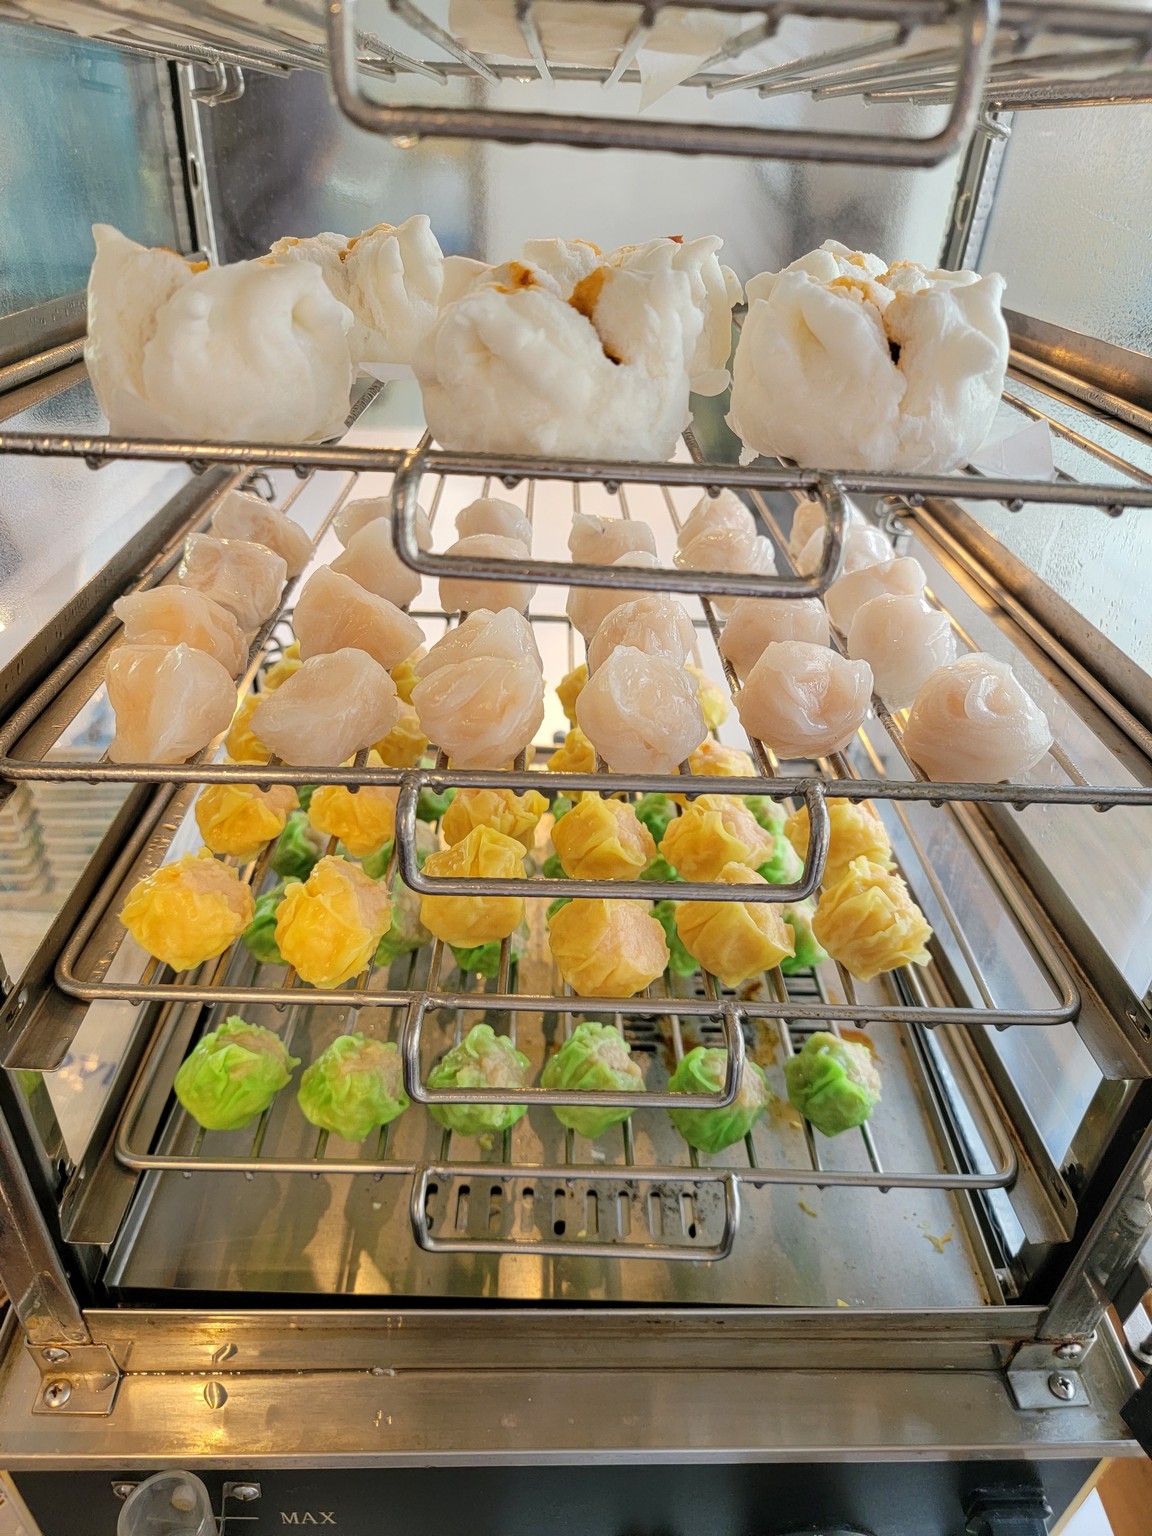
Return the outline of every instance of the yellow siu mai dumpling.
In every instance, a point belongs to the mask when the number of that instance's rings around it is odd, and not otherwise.
[[[857,980],[868,981],[880,974],[909,963],[924,965],[930,960],[926,945],[933,932],[900,876],[868,858],[853,859],[841,880],[823,890],[812,925],[813,933],[834,960],[839,961]]]
[[[556,691],[560,704],[571,727],[576,727],[577,723],[575,710],[576,700],[588,680],[588,670],[587,663],[581,663],[566,674],[557,686]]]
[[[347,786],[327,785],[315,789],[308,807],[309,823],[316,831],[338,839],[352,857],[365,858],[379,850],[394,835],[396,807],[399,791],[395,786],[361,785],[354,794]],[[369,766],[380,766],[379,760],[373,761],[370,755]]]
[[[254,917],[255,905],[250,888],[240,880],[237,870],[218,861],[206,848],[198,853],[188,853],[137,882],[130,892],[119,918],[133,938],[151,955],[181,972],[219,955],[244,932]]]
[[[757,769],[750,755],[738,748],[732,747],[708,737],[690,756],[689,765],[694,775],[728,777],[757,777]],[[684,795],[671,795],[672,800],[681,805],[689,803]]]
[[[276,785],[263,789],[247,784],[216,784],[202,790],[195,804],[195,817],[204,843],[214,854],[235,857],[243,861],[250,860],[283,831],[288,817],[298,806],[297,791],[290,785]]]
[[[719,902],[687,901],[677,904],[675,916],[677,931],[686,950],[701,966],[730,988],[773,968],[795,954],[793,930],[783,918],[780,907],[763,902],[742,902],[736,900]],[[768,884],[758,873],[739,863],[729,863],[719,872],[718,881],[729,885]]]
[[[264,697],[259,694],[249,694],[239,704],[224,741],[225,750],[233,762],[246,762],[267,763],[272,755],[271,749],[257,736],[251,727],[252,716]],[[287,680],[282,676],[280,682]]]
[[[403,702],[410,705],[412,692],[421,679],[415,667],[426,653],[422,646],[409,657],[393,666],[390,673],[398,695]]]
[[[424,895],[421,899],[421,920],[434,936],[457,948],[471,948],[510,936],[524,919],[525,903],[521,896],[498,897],[494,896]],[[486,825],[475,827],[463,840],[426,858],[423,873],[430,878],[520,879],[524,877],[524,849],[518,841]]]
[[[264,691],[273,691],[279,687],[302,666],[299,642],[293,641],[284,650],[280,658],[265,670],[262,676],[262,686]]]
[[[886,869],[892,868],[892,850],[887,830],[871,801],[852,802],[842,798],[828,798],[827,803],[830,828],[829,847],[822,884],[827,888],[842,879],[854,859],[864,858]],[[788,817],[784,824],[784,832],[800,859],[806,859],[809,842],[809,813],[805,805]]]
[[[573,879],[636,879],[656,855],[656,845],[649,829],[638,819],[632,806],[623,801],[587,794],[553,826],[552,839],[556,853],[566,874]]]
[[[451,845],[461,842],[477,827],[486,826],[520,843],[527,852],[534,845],[536,828],[542,815],[548,808],[548,800],[537,791],[530,789],[520,796],[510,789],[462,788],[456,793],[441,822],[441,829],[447,843]]]
[[[698,797],[670,822],[659,849],[685,881],[708,881],[718,879],[725,865],[739,862],[754,870],[770,858],[774,849],[773,840],[757,822],[740,797],[706,794]]]
[[[395,768],[415,767],[420,764],[429,746],[428,738],[422,729],[416,710],[409,705],[403,705],[398,719],[389,732],[374,745],[373,750],[383,765]]]
[[[391,926],[392,909],[386,882],[371,879],[356,865],[341,857],[328,855],[317,862],[306,882],[290,881],[276,912],[275,943],[287,965],[294,967],[301,980],[319,988],[332,989],[368,968],[381,939]]]
[[[646,904],[632,901],[576,898],[557,909],[548,921],[549,939],[553,957],[562,976],[578,996],[630,998],[662,975],[670,959],[664,931]]]
[[[696,696],[705,720],[708,730],[718,730],[728,718],[731,710],[731,703],[727,691],[713,680],[700,668],[687,662],[684,669],[697,680]]]
[[[547,764],[548,771],[560,773],[595,773],[595,750],[591,742],[579,726],[574,726],[568,733],[563,744],[553,752]]]

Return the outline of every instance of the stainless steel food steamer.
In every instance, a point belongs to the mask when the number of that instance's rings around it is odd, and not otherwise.
[[[341,442],[318,447],[123,441],[98,435],[81,363],[83,302],[61,278],[0,322],[0,509],[18,557],[0,598],[18,590],[38,521],[88,556],[57,603],[38,598],[0,660],[4,998],[0,1013],[0,1279],[9,1299],[0,1390],[0,1455],[10,1504],[49,1536],[111,1532],[129,1490],[154,1469],[179,1466],[204,1478],[225,1536],[300,1527],[538,1532],[865,1530],[881,1536],[1044,1530],[1102,1457],[1137,1454],[1152,1432],[1143,1251],[1152,1233],[1152,836],[1152,627],[1146,605],[1152,466],[1146,239],[1118,202],[1120,262],[1094,286],[1130,285],[1093,335],[1044,298],[1037,316],[1014,311],[1006,420],[1046,423],[1057,448],[1054,480],[1005,472],[917,478],[738,463],[714,402],[702,402],[682,456],[668,465],[517,461],[438,451],[412,430],[402,384],[364,389]],[[875,802],[934,933],[932,964],[861,985],[833,966],[730,994],[676,979],[611,1008],[645,1067],[648,1090],[634,1119],[593,1145],[561,1130],[537,1089],[529,1116],[491,1148],[440,1132],[422,1109],[433,1059],[481,1016],[515,1037],[537,1066],[586,1010],[556,983],[542,929],[546,901],[577,886],[533,878],[528,951],[489,980],[459,973],[439,944],[329,994],[256,966],[243,947],[177,977],[125,942],[116,915],[124,888],[180,844],[196,785],[254,777],[207,754],[185,768],[121,768],[102,757],[102,669],[118,634],[110,600],[161,581],[227,488],[252,484],[320,535],[350,497],[391,486],[397,544],[408,563],[431,575],[450,563],[414,547],[414,505],[428,506],[442,550],[452,507],[501,486],[535,519],[533,620],[551,685],[583,654],[561,607],[566,583],[618,584],[617,573],[556,560],[572,508],[646,518],[665,553],[702,488],[736,488],[782,551],[774,581],[629,570],[628,586],[680,591],[697,612],[698,661],[725,684],[712,596],[823,593],[836,572],[850,497],[920,559],[963,641],[1009,658],[1051,713],[1057,744],[1026,785],[928,784],[901,751],[901,720],[882,708],[846,754],[784,769],[753,741],[758,778],[724,786],[807,804],[815,833],[797,897],[820,882],[830,795]],[[770,6],[710,0],[740,18],[731,43],[652,113],[633,112],[638,61],[661,6],[636,6],[614,67],[550,63],[531,0],[515,6],[527,63],[498,65],[459,46],[435,7],[275,4],[109,3],[0,31],[28,80],[66,63],[99,117],[102,89],[134,98],[137,153],[115,179],[164,189],[178,245],[229,259],[259,250],[266,181],[295,153],[314,184],[327,163],[305,133],[273,134],[294,118],[329,147],[342,129],[315,86],[319,74],[390,171],[444,137],[460,159],[419,161],[412,184],[449,166],[495,257],[509,254],[490,207],[498,181],[515,207],[518,153],[590,178],[606,163],[673,166],[690,209],[714,169],[745,161],[769,198],[787,187],[793,240],[820,216],[865,238],[889,189],[894,210],[959,150],[941,260],[975,265],[984,250],[1043,272],[1077,256],[1076,207],[1059,209],[1069,249],[1037,251],[1036,227],[1011,228],[1012,163],[1035,164],[1037,122],[1086,144],[1148,129],[1152,18],[1120,7],[832,0]],[[172,1075],[198,1033],[229,1011],[278,1026],[306,1061],[370,1010],[374,1030],[402,1043],[414,1107],[372,1145],[337,1145],[305,1124],[287,1092],[251,1133],[204,1134],[174,1105]],[[728,1044],[731,1099],[745,1054],[770,1071],[815,1027],[868,1032],[885,1072],[883,1106],[862,1132],[827,1143],[780,1112],[727,1155],[691,1153],[664,1117],[666,1074],[692,1043]],[[396,864],[415,890],[418,791],[467,784],[602,789],[600,775],[540,775],[538,759],[503,772],[260,769],[260,783],[401,783]],[[799,578],[782,550],[793,505],[804,494],[824,502],[832,533],[819,574]],[[38,122],[27,151],[46,176],[45,232],[68,204]],[[291,589],[283,612],[256,637],[247,677],[290,640]],[[716,784],[611,776],[612,790],[716,788]],[[1102,159],[1114,203],[1138,171]],[[778,33],[799,40],[784,63],[755,51]],[[444,615],[416,612],[434,639]]]

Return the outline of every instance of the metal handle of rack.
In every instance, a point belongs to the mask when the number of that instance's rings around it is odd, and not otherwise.
[[[718,881],[673,881],[557,879],[524,876],[519,878],[429,877],[419,867],[416,846],[417,807],[421,789],[440,784],[445,775],[437,770],[410,770],[404,774],[396,809],[395,838],[399,871],[406,886],[422,895],[443,896],[565,897],[603,899],[607,894],[615,899],[730,901],[733,888]],[[810,838],[801,878],[789,884],[741,884],[740,901],[785,904],[805,900],[822,881],[831,832],[823,784],[808,780],[801,793],[809,815]],[[668,778],[668,793],[743,795],[762,794],[776,787],[773,781],[694,776],[689,780]],[[642,789],[641,779],[614,774],[589,781],[587,788],[606,793]],[[525,789],[541,784],[541,774],[526,774]],[[501,776],[505,785],[514,781],[507,775]]]
[[[932,167],[954,154],[969,133],[984,89],[999,12],[999,0],[964,0],[956,16],[959,32],[955,89],[946,123],[938,132],[925,138],[760,127],[743,125],[581,115],[557,112],[495,110],[485,107],[386,105],[368,98],[361,87],[357,51],[356,0],[329,0],[327,7],[328,60],[335,95],[342,113],[360,128],[384,135],[495,140],[504,143],[552,143],[584,148],[607,148],[907,167]],[[830,6],[815,0],[788,0],[788,4],[758,7],[774,20],[785,14],[905,22],[909,6],[865,4],[842,0]],[[422,15],[405,3],[403,15],[459,56],[459,45],[439,28],[433,33],[415,17]],[[469,54],[473,67],[482,63]]]
[[[433,1089],[424,1082],[421,1070],[421,1037],[428,1012],[441,1009],[489,1012],[494,998],[474,993],[453,994],[422,991],[413,996],[405,1020],[400,1044],[406,1092],[413,1101],[425,1104],[474,1104],[508,1106],[540,1104],[571,1107],[719,1109],[733,1104],[742,1089],[745,1057],[744,1008],[733,999],[701,1000],[676,1000],[675,1011],[678,1015],[720,1021],[727,1058],[724,1084],[716,1093],[673,1093],[588,1090],[550,1090],[542,1088]],[[538,1012],[561,1013],[609,1011],[620,1014],[647,1015],[669,1011],[658,1000],[645,997],[611,1000],[571,997],[514,998]]]
[[[789,599],[820,598],[840,573],[851,507],[837,477],[818,475],[809,493],[823,506],[827,530],[821,564],[812,577],[745,574],[638,566],[618,566],[536,559],[527,554],[523,560],[433,553],[420,548],[417,539],[418,496],[421,479],[427,471],[431,437],[427,432],[395,472],[391,493],[393,543],[401,562],[420,574],[559,585],[642,590],[668,594]],[[720,486],[708,484],[709,494],[717,494]]]
[[[428,1214],[429,1198],[439,1184],[461,1179],[508,1183],[508,1171],[497,1164],[443,1164],[420,1165],[413,1178],[410,1211],[413,1232],[418,1245],[426,1251],[450,1254],[522,1254],[563,1258],[630,1258],[711,1262],[729,1256],[739,1227],[740,1199],[737,1176],[730,1172],[682,1168],[605,1168],[571,1165],[533,1167],[513,1182],[520,1186],[559,1185],[564,1189],[586,1185],[616,1190],[619,1196],[634,1202],[642,1189],[676,1198],[689,1194],[698,1197],[703,1192],[719,1192],[723,1202],[723,1226],[718,1240],[712,1244],[676,1243],[666,1239],[603,1241],[597,1237],[565,1236],[564,1242],[491,1235],[472,1237],[440,1237],[433,1235]],[[523,1210],[519,1200],[512,1209]]]

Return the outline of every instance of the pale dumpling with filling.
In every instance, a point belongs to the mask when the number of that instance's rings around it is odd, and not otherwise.
[[[717,496],[706,495],[697,502],[678,532],[677,544],[682,550],[703,534],[726,530],[753,536],[756,532],[755,520],[749,508],[735,492],[725,487]]]
[[[491,534],[517,540],[530,550],[532,542],[532,523],[522,509],[503,498],[481,497],[470,503],[457,514],[455,524],[459,538],[466,538],[478,534]]]
[[[988,783],[1017,778],[1037,764],[1052,745],[1052,731],[1044,712],[1021,685],[1009,665],[986,653],[970,653],[938,669],[923,683],[914,700],[904,732],[903,745],[909,755],[931,780]]]
[[[368,524],[381,518],[390,519],[392,515],[392,502],[389,496],[370,498],[363,498],[348,502],[333,518],[332,529],[340,543],[346,548],[353,535]],[[417,546],[423,550],[432,548],[432,531],[425,509],[417,506],[415,521]]]
[[[766,537],[731,527],[717,527],[699,534],[688,543],[680,542],[674,558],[676,565],[685,570],[747,576],[768,576],[776,574],[775,552],[771,541]],[[711,600],[720,613],[728,613],[736,601],[736,597],[717,595]]]
[[[320,567],[310,576],[297,597],[292,623],[304,660],[350,647],[367,653],[385,670],[406,659],[423,643],[424,635],[419,625],[394,604],[365,590],[357,582],[329,567]]]
[[[822,503],[813,499],[805,499],[799,503],[795,509],[787,546],[789,555],[804,575],[812,573],[799,567],[799,561],[802,553],[815,534],[821,534],[820,542],[813,545],[818,563],[827,524],[827,519]],[[857,508],[849,503],[849,526],[865,526],[865,520]]]
[[[860,521],[850,521],[844,541],[840,570],[842,575],[852,573],[869,566],[890,561],[894,554],[891,543],[880,529]],[[800,575],[811,576],[819,571],[824,559],[825,528],[815,530],[794,560]]]
[[[420,679],[410,696],[424,732],[460,767],[498,768],[511,761],[530,744],[544,717],[544,689],[539,657],[528,623],[513,609],[494,614],[481,609],[437,642],[415,666]]]
[[[619,773],[672,773],[701,743],[708,734],[693,680],[681,667],[662,657],[648,656],[633,646],[616,647],[581,691],[575,706],[578,724],[609,768]]]
[[[121,645],[112,651],[106,666],[106,687],[117,725],[108,753],[110,760],[119,763],[180,763],[228,729],[236,703],[236,689],[232,676],[216,658],[184,643],[173,645]]]
[[[212,530],[221,539],[246,541],[261,545],[280,555],[286,562],[288,578],[295,578],[303,572],[313,554],[313,541],[300,525],[261,498],[248,492],[234,490],[226,493],[212,517]]]
[[[418,597],[422,588],[422,576],[403,562],[395,549],[391,521],[387,516],[380,516],[366,523],[348,538],[344,551],[331,562],[331,570],[356,582],[358,586],[397,607],[405,607]],[[417,526],[417,544],[420,549],[431,548],[431,535],[424,541]]]
[[[287,577],[287,565],[283,557],[260,544],[196,533],[188,537],[177,575],[180,584],[198,591],[232,612],[242,631],[254,631],[277,611]]]
[[[828,621],[823,604],[817,599],[765,599],[741,598],[733,604],[719,642],[720,653],[730,661],[740,677],[745,679],[767,646],[774,642],[797,640],[817,645],[828,645],[830,637]]]
[[[724,244],[720,236],[704,236],[688,239],[661,236],[640,245],[621,247],[609,260],[628,270],[654,272],[667,268],[684,273],[689,279],[689,301],[700,316],[700,328],[689,358],[691,392],[707,397],[722,393],[730,383],[728,365],[733,346],[732,309],[743,297],[742,287],[734,272],[720,263],[717,255]]]
[[[182,643],[213,657],[234,677],[240,672],[248,655],[248,641],[232,613],[197,590],[173,584],[165,584],[148,590],[129,594],[113,603],[113,612],[123,625],[125,643],[129,645],[178,645]]]
[[[855,610],[848,633],[846,648],[849,658],[866,660],[873,671],[875,691],[890,709],[900,709],[911,703],[921,686],[936,669],[956,659],[956,642],[949,617],[917,596],[885,594],[871,599]]]
[[[434,322],[443,280],[443,254],[426,215],[416,214],[396,226],[382,223],[349,240],[341,254],[342,284],[338,296],[349,306],[355,319],[348,338],[354,361],[368,371],[410,363]]]
[[[657,552],[655,540],[651,527],[641,520],[620,518],[605,518],[576,511],[568,539],[568,547],[574,561],[578,563],[604,565],[615,563],[624,555],[639,552],[655,557]]]
[[[827,647],[797,641],[770,643],[751,671],[735,702],[742,722],[749,734],[765,743],[781,758],[806,758],[828,755],[845,747],[863,723],[869,708],[873,684],[871,669],[865,661],[849,661]]]
[[[682,663],[692,649],[695,638],[693,625],[683,605],[673,598],[654,593],[613,608],[598,628],[588,648],[588,672],[593,674],[618,645],[632,646],[650,656],[661,656],[676,664]]]
[[[897,557],[843,574],[829,586],[824,599],[826,608],[833,625],[843,634],[847,634],[855,614],[864,604],[881,595],[900,595],[920,598],[926,585],[926,573],[915,557]]]
[[[361,649],[343,648],[307,660],[278,689],[261,696],[250,721],[253,732],[286,763],[299,766],[336,767],[387,734],[398,721],[402,707],[393,682],[385,668]]]
[[[565,609],[570,621],[589,643],[602,623],[615,608],[647,596],[649,592],[643,589],[608,587],[591,587],[571,586]],[[658,563],[656,556],[643,550],[634,550],[606,563],[615,568],[627,567],[650,569],[656,568]]]
[[[487,580],[474,576],[451,576],[446,574],[441,576],[439,584],[440,605],[445,612],[468,612],[474,609],[497,611],[507,607],[525,613],[535,592],[535,585],[510,576],[505,580]],[[512,562],[522,562],[529,558],[528,548],[518,540],[495,534],[480,533],[458,539],[445,553],[469,562],[476,559],[488,559]]]

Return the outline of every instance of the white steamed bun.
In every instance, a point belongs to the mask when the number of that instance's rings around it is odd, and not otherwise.
[[[749,452],[786,457],[806,465],[903,472],[951,470],[963,464],[984,439],[995,417],[1008,359],[1008,333],[999,307],[1005,281],[998,275],[926,270],[910,262],[886,268],[879,258],[829,242],[779,273],[761,275],[748,283],[749,312],[737,347],[729,422]]]
[[[720,264],[717,253],[724,244],[720,236],[705,236],[687,240],[677,237],[661,237],[639,245],[622,247],[608,259],[630,271],[655,273],[669,268],[684,273],[690,281],[690,302],[700,316],[700,329],[689,362],[691,391],[705,397],[720,394],[730,383],[728,364],[732,349],[732,309],[744,295],[734,271]]]
[[[167,251],[148,251],[107,225],[95,225],[97,252],[89,280],[89,330],[85,354],[96,395],[113,433],[225,441],[307,442],[337,436],[343,431],[353,378],[347,333],[353,319],[330,292],[317,265],[303,261],[280,264],[270,257],[196,271]]]
[[[690,303],[690,283],[683,272],[666,270],[651,274],[601,266],[582,281],[568,301],[545,272],[515,262],[481,271],[455,300],[441,306],[434,326],[414,360],[429,429],[443,448],[460,451],[586,458],[667,460],[689,420],[688,365],[699,332],[700,316]]]

